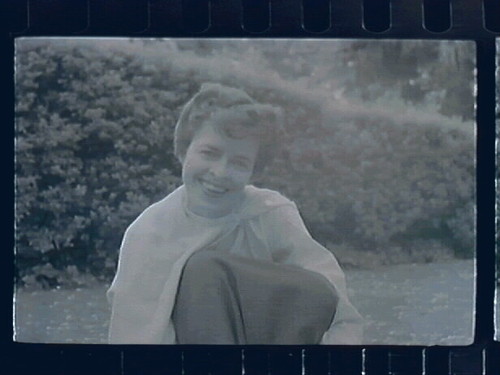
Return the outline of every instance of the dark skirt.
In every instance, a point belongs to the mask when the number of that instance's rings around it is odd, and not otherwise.
[[[182,275],[172,316],[178,344],[318,344],[333,320],[338,300],[335,290],[328,280],[320,274],[297,267],[256,260],[212,251],[200,251],[192,256],[187,262]]]

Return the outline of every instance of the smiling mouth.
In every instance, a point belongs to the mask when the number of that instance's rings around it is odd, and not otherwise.
[[[215,185],[207,181],[201,179],[200,183],[202,186],[205,192],[213,196],[220,196],[228,192],[228,189]]]

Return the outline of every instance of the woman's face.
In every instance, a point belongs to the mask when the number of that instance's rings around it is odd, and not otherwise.
[[[182,176],[187,194],[187,205],[189,210],[197,215],[212,218],[221,217],[231,212],[235,206],[241,202],[245,186],[248,184],[252,175],[258,151],[258,141],[254,138],[235,139],[228,137],[208,123],[197,131],[182,161]]]

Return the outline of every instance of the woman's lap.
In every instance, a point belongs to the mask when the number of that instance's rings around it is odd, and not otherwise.
[[[182,344],[312,344],[319,343],[323,334],[329,326],[334,315],[337,299],[333,286],[321,275],[298,267],[278,264],[209,251],[202,251],[193,255],[186,264],[180,284],[173,316],[178,342]]]

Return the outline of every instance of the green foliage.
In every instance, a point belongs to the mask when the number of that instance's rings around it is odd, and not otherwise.
[[[186,100],[187,93],[177,93],[162,84],[152,90],[150,81],[159,78],[144,69],[137,59],[125,54],[99,52],[91,48],[71,47],[49,43],[18,44],[17,55],[16,189],[16,244],[18,268],[21,276],[30,271],[29,267],[46,261],[59,270],[74,264],[81,270],[108,277],[114,272],[117,249],[125,228],[145,207],[174,189],[180,183],[179,168],[172,154],[172,131],[179,105]]]
[[[302,130],[296,129],[295,141],[287,158],[274,165],[275,170],[262,180],[262,185],[272,186],[295,199],[314,236],[324,243],[339,244],[345,243],[361,250],[384,252],[395,246],[406,248],[410,253],[415,241],[427,240],[433,243],[437,240],[445,247],[452,248],[458,257],[471,257],[474,253],[475,229],[474,148],[473,137],[461,131],[437,126],[429,127],[410,123],[397,126],[388,122],[383,123],[367,120],[339,124],[335,118],[327,118],[324,126],[316,126],[314,133],[308,134],[308,139],[301,138]],[[288,183],[279,177],[288,174],[293,176],[294,184]]]
[[[465,120],[474,120],[474,101],[470,100],[474,85],[473,73],[475,66],[475,55],[471,53],[470,44],[449,41],[445,43],[426,40],[407,42],[388,40],[378,44],[365,41],[354,42],[346,56],[347,60],[356,71],[355,79],[348,83],[356,94],[367,100],[373,100],[383,95],[388,90],[397,91],[403,100],[417,106],[430,101],[436,101],[438,112],[447,116],[458,116]],[[363,87],[362,91],[357,91],[354,87]],[[449,73],[453,72],[453,80]]]
[[[474,250],[474,163],[473,102],[473,56],[462,43],[384,42],[383,46],[366,42],[331,43],[327,49],[311,42],[264,40],[252,42],[196,40],[172,41],[55,40],[25,39],[16,45],[16,255],[19,277],[30,283],[66,283],[71,275],[91,274],[106,280],[114,274],[119,245],[125,228],[146,207],[180,185],[180,166],[173,156],[172,133],[180,108],[205,80],[245,87],[257,100],[281,106],[285,111],[287,133],[284,152],[255,183],[278,190],[296,201],[313,235],[325,244],[381,253],[391,248],[415,249],[414,242],[441,243],[461,257],[471,257]],[[313,53],[318,62],[310,61]]]

